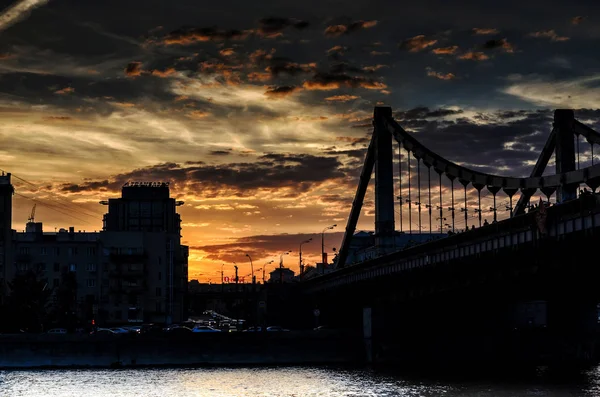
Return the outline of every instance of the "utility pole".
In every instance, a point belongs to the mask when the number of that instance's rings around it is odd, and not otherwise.
[[[223,293],[224,290],[224,273],[223,268],[225,264],[222,264],[221,269],[221,289]]]

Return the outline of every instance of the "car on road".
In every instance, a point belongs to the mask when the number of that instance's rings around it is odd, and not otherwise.
[[[208,326],[196,326],[192,331],[192,332],[197,333],[216,332],[221,332],[221,330]]]
[[[48,334],[66,334],[67,332],[67,330],[63,328],[55,328],[47,331]]]
[[[280,326],[271,326],[266,328],[267,332],[288,332],[291,330],[287,329],[286,329]]]

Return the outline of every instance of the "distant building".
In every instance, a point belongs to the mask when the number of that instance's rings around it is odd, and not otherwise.
[[[2,172],[0,176],[0,304],[7,294],[7,284],[14,276],[14,270],[11,265],[12,261],[12,208],[12,197],[14,193],[14,189],[11,183],[11,174]]]
[[[158,182],[127,182],[122,189],[122,197],[100,202],[108,207],[108,212],[104,217],[102,237],[104,255],[109,255],[109,303],[111,308],[108,314],[108,321],[116,322],[120,321],[179,322],[186,320],[184,299],[186,295],[188,278],[188,247],[180,245],[181,219],[175,208],[183,203],[171,198],[168,183]]]
[[[269,282],[272,283],[287,283],[292,282],[294,278],[295,272],[290,269],[282,267],[279,267],[269,273],[270,277]]]
[[[76,298],[80,308],[80,317],[89,320],[94,319],[99,324],[114,324],[152,322],[181,322],[187,319],[185,297],[187,289],[188,263],[188,247],[180,244],[180,218],[175,208],[180,203],[169,197],[168,183],[128,183],[123,188],[122,197],[103,202],[109,205],[109,211],[104,217],[104,229],[100,232],[75,231],[73,227],[49,233],[43,231],[42,222],[27,222],[25,233],[12,230],[12,187],[9,174],[0,178],[0,298],[9,295],[8,284],[16,274],[30,270],[40,271],[46,279],[50,288],[59,288],[63,272],[72,272],[76,274],[77,288]]]
[[[375,245],[375,238],[372,232],[361,231],[353,235],[349,248],[346,264],[358,263],[381,256]],[[394,241],[396,249],[399,251],[421,243],[442,238],[447,236],[447,234],[439,233],[401,233],[396,233]]]

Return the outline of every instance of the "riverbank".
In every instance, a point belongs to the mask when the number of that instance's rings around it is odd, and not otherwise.
[[[117,335],[98,336],[94,335],[0,335],[0,369],[67,368],[102,368],[206,366],[267,365],[308,365],[360,363],[363,359],[360,341],[346,335],[330,333],[303,332],[284,332],[280,333],[195,334],[173,336]]]

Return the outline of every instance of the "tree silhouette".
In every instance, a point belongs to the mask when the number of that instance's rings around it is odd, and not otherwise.
[[[11,315],[11,320],[7,326],[11,332],[21,330],[29,332],[38,332],[43,331],[43,325],[46,318],[49,300],[52,293],[52,289],[48,287],[47,281],[42,276],[42,272],[32,270],[18,274],[9,285],[11,292],[8,301],[8,306],[7,310]]]

